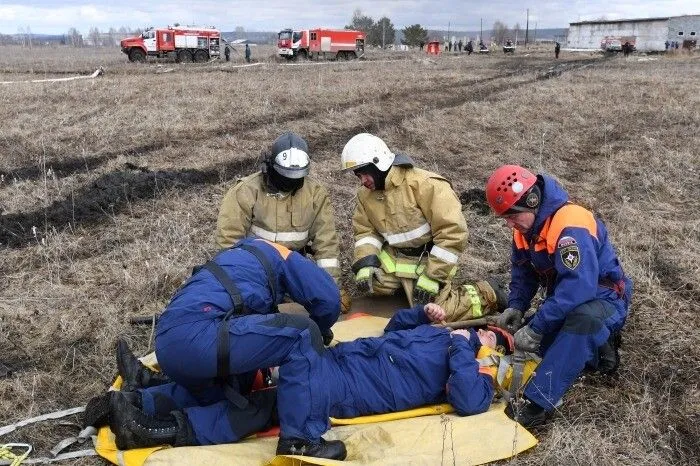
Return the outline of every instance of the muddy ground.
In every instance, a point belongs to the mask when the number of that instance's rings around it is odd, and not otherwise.
[[[444,56],[371,54],[366,61],[290,66],[275,60],[271,50],[256,51],[260,66],[238,69],[239,61],[201,65],[131,64],[116,50],[91,51],[89,56],[75,56],[76,50],[32,50],[30,58],[14,49],[0,58],[0,81],[88,73],[100,65],[106,72],[99,79],[50,84],[0,85],[0,361],[12,372],[0,379],[0,426],[44,412],[80,405],[107,386],[115,372],[113,345],[117,335],[126,335],[140,354],[148,351],[151,328],[129,325],[129,317],[158,313],[191,269],[216,252],[213,236],[219,202],[235,179],[257,169],[260,153],[281,131],[294,130],[308,138],[313,158],[312,176],[329,186],[342,244],[345,279],[350,289],[351,217],[357,180],[339,171],[339,155],[346,140],[361,131],[383,136],[391,147],[411,154],[421,166],[447,176],[460,197],[470,230],[469,250],[461,259],[460,280],[508,276],[509,235],[506,229],[483,208],[483,187],[490,172],[502,163],[518,163],[556,176],[574,197],[605,219],[626,271],[635,282],[635,297],[624,336],[623,366],[615,379],[586,376],[576,383],[552,422],[535,432],[542,444],[513,461],[520,463],[692,464],[700,447],[699,334],[700,203],[696,194],[700,147],[700,61],[693,55],[612,57],[567,54],[555,61],[549,51],[534,50],[510,56]],[[75,427],[49,423],[23,429],[0,441],[29,441],[44,453],[62,438],[75,433]],[[367,313],[368,301],[358,299],[354,307]],[[99,464],[93,460],[78,460],[75,464]]]

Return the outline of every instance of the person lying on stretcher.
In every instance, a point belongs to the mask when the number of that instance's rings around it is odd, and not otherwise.
[[[346,418],[401,411],[423,406],[449,402],[460,416],[487,412],[494,396],[498,358],[488,358],[497,348],[506,353],[513,352],[512,336],[499,328],[453,330],[431,324],[443,321],[446,313],[439,305],[431,304],[398,311],[387,325],[383,336],[344,342],[330,348],[319,345],[300,345],[298,354],[292,352],[280,365],[289,364],[298,358],[309,359],[310,372],[280,379],[276,390],[287,395],[313,393],[311,403],[277,406],[280,428],[280,437],[276,453],[303,455],[341,460],[346,458],[346,448],[341,440],[326,441],[321,437],[330,427],[329,417]],[[193,432],[187,421],[189,407],[162,398],[168,388],[162,385],[127,393],[113,392],[94,399],[92,414],[89,407],[85,418],[109,424],[115,434],[117,446],[122,449],[168,444],[175,445],[209,444],[206,437]],[[137,361],[133,355],[119,353],[121,374],[128,385],[163,382]],[[230,413],[242,417],[240,422],[247,422],[244,416],[266,416],[273,419],[275,410],[259,405],[257,411]],[[149,391],[156,391],[161,399],[155,403],[155,410],[143,411],[141,400],[150,396]],[[109,404],[109,410],[96,415],[94,406]],[[264,399],[253,392],[254,404]],[[313,338],[312,333],[298,338]]]

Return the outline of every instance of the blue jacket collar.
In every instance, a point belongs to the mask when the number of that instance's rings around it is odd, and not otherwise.
[[[540,207],[536,214],[533,227],[526,236],[528,240],[540,232],[547,219],[551,216],[569,200],[569,195],[559,183],[551,177],[544,175],[538,175],[538,182],[542,182],[542,199]]]

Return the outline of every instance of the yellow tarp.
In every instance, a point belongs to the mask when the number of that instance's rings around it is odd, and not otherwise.
[[[348,451],[348,458],[342,462],[305,457],[287,456],[274,456],[278,438],[253,438],[234,444],[178,448],[158,448],[134,450],[123,452],[116,449],[113,436],[107,427],[99,430],[96,446],[97,453],[115,464],[137,466],[206,464],[214,466],[235,464],[241,466],[295,466],[303,464],[330,465],[426,465],[445,464],[476,465],[508,458],[537,445],[536,437],[503,414],[503,404],[494,404],[488,412],[475,416],[461,417],[450,413],[453,409],[448,405],[430,406],[402,412],[351,419],[332,419],[334,427],[323,436],[328,440],[339,439],[345,441]],[[332,327],[337,341],[348,341],[363,336],[380,336],[388,319],[369,316],[340,322]],[[155,358],[149,357],[147,362],[153,362]]]

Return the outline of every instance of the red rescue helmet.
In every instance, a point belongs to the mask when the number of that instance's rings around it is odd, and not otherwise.
[[[486,187],[486,195],[487,201],[492,210],[499,216],[505,214],[516,205],[521,198],[537,183],[537,176],[525,168],[515,165],[504,165],[495,170],[488,180]],[[539,203],[539,196],[533,200],[534,205],[527,207],[535,208]]]
[[[514,338],[510,333],[503,329],[499,327],[495,326],[487,326],[487,329],[494,332],[496,336],[496,351],[497,351],[504,355],[508,355],[513,353],[515,349]]]

